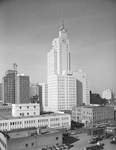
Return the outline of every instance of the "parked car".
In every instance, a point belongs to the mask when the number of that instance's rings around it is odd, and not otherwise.
[[[102,140],[102,138],[98,137],[94,137],[88,141],[91,145],[92,144],[97,143],[97,142]]]
[[[116,144],[116,138],[114,136],[110,142],[112,144]]]
[[[95,145],[84,148],[80,149],[82,150],[96,150],[103,149],[103,146],[106,144],[102,143],[98,146],[99,145]]]

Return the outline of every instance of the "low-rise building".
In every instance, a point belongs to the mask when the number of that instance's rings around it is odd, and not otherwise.
[[[1,105],[0,108],[0,114],[4,113],[8,113],[12,114],[12,105]]]
[[[15,117],[8,113],[1,113],[0,118],[0,130],[3,131],[8,131],[16,129],[21,129],[31,127],[44,127],[46,126],[50,128],[57,128],[55,129],[60,128],[58,129],[63,128],[70,129],[71,125],[71,116],[68,114],[58,113],[54,113],[43,115],[27,116]]]
[[[46,129],[41,131],[41,129],[31,128],[29,128],[27,129],[20,130],[20,129],[12,131],[8,131],[2,132],[0,130],[0,149],[3,150],[33,150],[37,150],[44,147],[44,148],[47,147],[52,146],[58,144],[62,144],[62,132],[61,132],[57,130]]]
[[[73,107],[72,112],[72,120],[77,122],[84,123],[86,127],[87,126],[93,126],[107,124],[113,122],[114,122],[114,107],[112,106],[84,106],[80,107]]]
[[[29,116],[40,115],[40,107],[39,103],[28,103],[26,104],[12,104],[12,116],[18,117],[19,116]]]

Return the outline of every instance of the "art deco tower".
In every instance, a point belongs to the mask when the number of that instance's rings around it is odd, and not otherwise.
[[[63,20],[62,19],[61,27],[59,31],[59,37],[54,39],[52,43],[52,49],[48,54],[48,77],[56,74],[58,75],[62,74],[64,70],[67,71],[71,70],[70,61],[69,45],[69,40],[67,38],[67,31],[64,26]]]
[[[64,26],[63,20],[62,19],[61,27],[59,31],[59,37],[54,39],[52,43],[52,49],[48,54],[48,107],[49,107],[51,111],[58,110],[71,110],[72,107],[77,105],[76,94],[76,81],[75,77],[72,76],[71,67],[70,57],[69,46],[69,41],[67,37],[67,31]]]

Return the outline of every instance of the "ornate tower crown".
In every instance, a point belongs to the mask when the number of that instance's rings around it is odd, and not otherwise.
[[[67,31],[64,26],[64,22],[62,18],[61,22],[61,26],[60,31],[66,32]]]

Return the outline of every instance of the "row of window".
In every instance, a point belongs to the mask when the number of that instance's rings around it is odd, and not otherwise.
[[[24,106],[21,106],[19,107],[20,109],[25,108]],[[36,106],[33,106],[33,108],[36,108]],[[29,106],[26,107],[29,109]],[[32,107],[31,105],[30,107]]]

